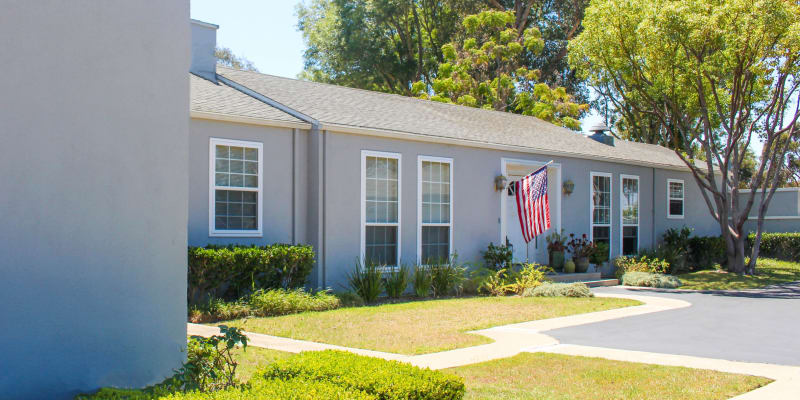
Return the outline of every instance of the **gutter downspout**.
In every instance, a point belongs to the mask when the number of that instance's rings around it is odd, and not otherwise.
[[[312,244],[316,243],[316,262],[318,269],[316,284],[317,288],[325,288],[326,283],[325,230],[325,191],[326,187],[325,152],[325,134],[319,121],[307,115],[289,107],[232,80],[216,74],[218,81],[240,92],[305,122],[311,124],[309,152],[317,153],[310,160],[308,173],[309,187],[316,194],[309,210],[309,221],[312,229],[308,230],[313,238]],[[297,186],[296,177],[293,173],[293,187]],[[295,215],[292,216],[294,222]]]

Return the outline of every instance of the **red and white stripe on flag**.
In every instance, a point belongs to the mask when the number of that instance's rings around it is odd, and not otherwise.
[[[528,243],[535,237],[541,234],[551,226],[547,188],[547,167],[545,166],[515,182],[515,189],[518,212],[521,228],[524,240]]]

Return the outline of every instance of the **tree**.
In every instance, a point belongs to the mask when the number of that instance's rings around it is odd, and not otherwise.
[[[308,47],[304,53],[305,69],[301,76],[306,79],[386,92],[409,95],[412,83],[420,80],[429,81],[439,62],[443,61],[441,46],[451,40],[464,10],[478,7],[480,0],[313,0],[309,5],[299,4],[297,8],[298,26]]]
[[[258,71],[254,64],[249,60],[243,57],[236,56],[231,49],[223,47],[217,47],[215,50],[215,56],[219,64],[236,69],[248,71],[253,71],[258,72]]]
[[[613,106],[633,134],[641,136],[649,129],[640,123],[653,124],[660,143],[670,144],[691,171],[711,214],[719,224],[726,246],[728,270],[754,274],[765,214],[785,169],[788,149],[798,140],[798,118],[800,114],[799,70],[800,42],[800,9],[797,2],[782,0],[596,0],[587,8],[583,32],[570,43],[570,61]],[[763,147],[749,185],[750,193],[740,193],[741,170],[746,161],[749,144],[760,139]],[[744,226],[757,196],[760,200],[755,242],[746,265]]]
[[[539,82],[539,71],[529,69],[520,63],[520,54],[524,51],[535,53],[542,50],[544,43],[537,28],[531,27],[521,32],[515,26],[517,16],[512,12],[490,10],[466,17],[463,22],[465,34],[461,43],[449,43],[442,48],[446,62],[439,65],[438,73],[432,82],[432,91],[422,81],[415,83],[413,90],[418,97],[432,100],[469,106],[531,115],[576,130],[580,129],[579,114],[589,106],[574,103],[563,87],[552,89],[546,84]]]
[[[304,52],[305,68],[300,77],[305,79],[386,92],[410,95],[413,82],[423,81],[429,87],[438,70],[438,65],[444,61],[442,46],[457,39],[463,18],[486,10],[513,11],[517,17],[512,26],[521,33],[529,27],[538,27],[544,41],[543,48],[536,52],[524,51],[518,55],[520,63],[530,69],[539,69],[542,82],[555,86],[562,86],[582,102],[588,98],[588,92],[582,82],[569,67],[565,59],[567,41],[580,31],[580,23],[587,0],[542,0],[538,1],[524,0],[313,0],[297,6],[298,28],[302,33],[308,49]]]

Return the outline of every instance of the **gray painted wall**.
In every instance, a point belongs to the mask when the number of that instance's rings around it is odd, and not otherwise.
[[[191,60],[190,71],[209,80],[216,81],[216,68],[217,60],[215,56],[217,26],[215,25],[195,20],[191,20]]]
[[[293,185],[293,176],[298,168],[303,170],[307,152],[304,139],[307,133],[298,132],[295,139],[294,129],[240,124],[197,119],[190,120],[189,158],[189,245],[202,246],[209,244],[239,244],[306,243],[305,224],[306,179],[298,172],[300,180]],[[209,237],[209,147],[211,137],[219,138],[263,143],[263,203],[261,209],[263,217],[263,237]],[[300,216],[293,223],[293,218],[296,214]],[[303,213],[295,213],[295,210],[303,210]],[[293,189],[298,193],[293,197]],[[293,166],[296,161],[299,165]]]
[[[0,313],[4,323],[0,333],[0,398],[69,398],[76,393],[110,385],[136,387],[158,382],[180,365],[186,341],[186,255],[188,130],[189,2],[185,0],[162,2],[120,1],[40,1],[12,0],[4,2],[0,20],[0,56],[4,67],[0,79],[0,116],[3,144],[0,148],[0,255]]]

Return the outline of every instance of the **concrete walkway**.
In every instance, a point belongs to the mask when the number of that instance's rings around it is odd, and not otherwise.
[[[730,361],[724,360],[671,354],[636,351],[616,348],[598,347],[576,344],[560,344],[565,342],[552,335],[553,331],[557,332],[572,329],[591,329],[599,324],[612,324],[684,309],[691,309],[692,303],[683,299],[652,292],[622,292],[618,290],[595,290],[596,296],[626,298],[641,301],[644,305],[501,326],[472,332],[494,339],[493,343],[465,348],[414,356],[359,349],[247,332],[249,345],[290,352],[315,351],[329,349],[342,350],[364,355],[405,362],[421,367],[441,369],[471,364],[513,356],[522,352],[544,352],[605,358],[615,360],[690,367],[767,377],[776,381],[766,386],[736,398],[739,399],[798,399],[800,391],[800,367]],[[220,333],[216,327],[188,323],[188,334],[207,336]]]

